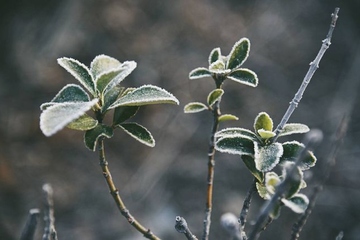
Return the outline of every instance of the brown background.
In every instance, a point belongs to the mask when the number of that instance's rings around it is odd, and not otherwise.
[[[156,148],[147,148],[118,130],[114,138],[106,142],[107,155],[114,179],[129,209],[143,223],[164,239],[185,239],[174,230],[175,215],[186,217],[194,233],[200,238],[205,204],[206,171],[208,135],[211,125],[210,113],[187,115],[182,112],[183,106],[190,101],[204,101],[214,85],[211,79],[188,80],[188,73],[195,67],[206,66],[209,53],[214,47],[221,47],[223,53],[227,55],[235,41],[247,36],[251,42],[250,56],[244,66],[255,71],[260,81],[256,89],[227,81],[224,86],[225,94],[222,103],[222,112],[235,114],[240,118],[238,122],[225,123],[222,127],[237,126],[251,128],[253,120],[260,111],[268,111],[277,125],[281,118],[327,33],[331,14],[336,5],[341,7],[339,20],[332,43],[291,121],[304,123],[324,131],[324,141],[317,150],[318,164],[308,175],[309,187],[304,192],[309,194],[312,185],[319,179],[326,166],[328,147],[336,128],[344,113],[351,113],[349,131],[330,177],[304,230],[301,239],[334,239],[340,231],[344,231],[346,239],[357,239],[360,233],[359,144],[359,78],[360,52],[359,45],[359,0],[345,1],[254,1],[216,0],[150,1],[133,0],[115,1],[76,0],[54,1],[36,0],[1,3],[0,28],[0,239],[18,239],[30,208],[42,207],[42,183],[51,183],[54,189],[56,225],[59,239],[66,240],[84,239],[90,240],[143,239],[120,215],[109,195],[98,164],[97,155],[84,147],[81,132],[65,130],[48,139],[39,131],[40,104],[50,100],[65,84],[77,82],[55,62],[58,57],[72,57],[88,65],[97,54],[106,54],[121,60],[136,60],[138,68],[123,82],[125,86],[158,85],[172,92],[181,102],[180,106],[164,105],[143,107],[135,120],[148,128],[153,134],[157,142]],[[237,155],[217,154],[211,239],[229,239],[218,223],[221,214],[228,212],[239,213],[244,197],[252,178]],[[280,219],[274,222],[260,239],[288,239],[296,214],[284,208]],[[263,201],[255,196],[248,220],[254,219]]]

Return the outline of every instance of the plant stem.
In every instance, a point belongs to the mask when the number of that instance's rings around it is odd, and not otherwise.
[[[282,130],[301,100],[303,95],[315,72],[319,67],[319,64],[324,54],[331,44],[331,42],[332,34],[336,25],[336,23],[338,16],[339,8],[335,8],[335,12],[331,14],[332,18],[330,26],[328,33],[326,37],[322,42],[322,45],[315,59],[310,64],[309,70],[305,76],[301,85],[291,102],[287,110],[279,124],[275,130],[276,135],[272,140],[274,143],[277,139],[279,134]]]
[[[244,237],[246,240],[247,238],[245,232],[245,225],[247,216],[250,206],[252,198],[252,194],[256,191],[256,183],[257,181],[255,177],[254,179],[249,190],[248,191],[243,203],[243,206],[240,215],[239,220],[238,220],[240,224],[240,231]]]
[[[183,233],[188,240],[198,240],[196,236],[192,234],[192,233],[189,228],[186,221],[183,217],[177,216],[176,219],[175,229],[180,233]]]
[[[215,134],[217,131],[219,126],[219,122],[218,119],[221,114],[220,111],[220,101],[217,101],[214,105],[212,112],[213,114],[213,123],[210,136],[208,156],[208,164],[207,187],[207,194],[205,214],[203,229],[203,233],[202,240],[208,240],[210,231],[211,219],[212,206],[213,192],[214,171],[215,163]]]
[[[29,212],[28,218],[25,226],[23,230],[21,235],[20,240],[33,240],[36,229],[37,224],[40,213],[39,209],[31,209]]]
[[[127,209],[120,196],[119,191],[116,187],[112,179],[112,177],[108,166],[108,162],[106,161],[104,147],[104,139],[105,138],[101,137],[98,140],[98,147],[100,164],[103,174],[104,177],[109,188],[111,194],[117,206],[121,213],[126,219],[130,225],[131,225],[138,231],[143,234],[144,237],[148,239],[155,240],[160,240],[160,238],[155,235],[148,229],[141,225],[130,213],[128,209]]]
[[[44,233],[42,239],[45,240],[57,240],[57,234],[55,228],[54,206],[53,201],[53,190],[50,184],[44,184],[42,188],[45,194],[45,214],[44,218],[45,226]]]

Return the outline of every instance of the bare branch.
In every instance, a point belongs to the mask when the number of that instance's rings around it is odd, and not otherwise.
[[[45,226],[44,233],[42,239],[45,240],[57,240],[57,236],[55,228],[54,208],[53,201],[53,190],[50,184],[44,184],[42,188],[45,194],[45,211],[44,216]]]
[[[198,240],[196,236],[192,234],[188,226],[186,221],[183,217],[177,216],[175,220],[176,220],[175,227],[175,228],[179,233],[183,233],[186,237],[189,240]]]
[[[29,212],[28,218],[25,226],[21,235],[20,240],[33,240],[37,225],[40,213],[39,209],[31,209]]]

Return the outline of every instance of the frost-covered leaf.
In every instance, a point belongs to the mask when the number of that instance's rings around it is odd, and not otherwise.
[[[229,69],[234,69],[242,65],[247,58],[249,54],[250,48],[250,43],[249,39],[245,38],[243,38],[234,44],[234,45],[229,55],[228,56],[228,60],[226,68]]]
[[[111,69],[118,68],[121,64],[121,62],[116,59],[106,55],[101,54],[103,55],[99,55],[94,58],[90,65],[90,69],[96,83],[96,81],[100,75],[104,73],[109,71]]]
[[[215,62],[221,58],[221,52],[220,48],[216,48],[212,50],[209,56],[209,60],[208,58],[209,65],[210,65]]]
[[[299,167],[296,167],[289,178],[289,179],[288,183],[289,187],[286,192],[285,196],[286,198],[290,198],[291,197],[299,192],[302,186],[303,182],[303,173],[300,169]],[[294,167],[294,163],[288,163],[283,165],[283,177],[285,178],[290,174],[289,171]]]
[[[263,173],[256,169],[255,162],[254,163],[254,158],[251,156],[246,155],[242,155],[241,158],[246,166],[253,175],[259,182],[263,182],[264,178],[264,173]]]
[[[260,112],[255,119],[254,124],[254,125],[255,132],[259,132],[257,131],[261,129],[268,131],[272,131],[273,127],[273,122],[269,115],[265,112]]]
[[[267,200],[271,198],[265,186],[262,184],[258,182],[256,182],[256,185],[257,191],[260,197]]]
[[[84,114],[75,120],[69,123],[66,127],[71,129],[76,130],[84,131],[92,129],[96,127],[98,123],[98,121],[86,114]]]
[[[252,141],[259,141],[257,135],[251,131],[247,129],[235,127],[231,127],[233,128],[228,128],[220,130],[221,131],[216,132],[215,137],[217,139],[227,136],[238,135],[243,135],[251,138]]]
[[[254,153],[254,144],[251,138],[243,135],[233,135],[231,136],[226,136],[221,138],[216,141],[215,145],[215,149],[220,152],[231,153],[229,154],[248,155],[253,155]]]
[[[115,126],[129,119],[135,115],[139,109],[141,107],[135,106],[123,106],[115,108],[115,109],[113,117],[113,125]]]
[[[301,133],[305,133],[311,130],[309,128],[308,126],[304,124],[294,123],[288,123],[287,125],[286,123],[283,129],[279,134],[278,136],[284,136],[288,135]]]
[[[302,194],[297,194],[292,197],[293,198],[287,199],[283,198],[282,200],[281,198],[282,203],[296,213],[304,213],[306,210],[308,206],[309,202],[309,200],[306,195]]]
[[[106,112],[111,105],[112,104],[116,101],[120,94],[123,89],[121,87],[115,86],[104,95],[101,97],[103,97],[102,102],[102,109],[101,109],[103,113]]]
[[[284,152],[281,158],[280,159],[280,163],[283,164],[287,162],[295,162],[297,159],[302,150],[305,149],[305,145],[296,141],[290,141],[282,144],[283,146]],[[302,159],[298,166],[299,166],[301,170],[307,170],[312,167],[315,166],[317,160],[313,153],[314,152],[308,151],[304,158]]]
[[[218,74],[226,74],[231,72],[231,70],[229,69],[225,69],[225,64],[223,60],[221,59],[218,60],[214,62],[209,66],[209,70],[211,73]]]
[[[268,192],[272,195],[275,193],[276,189],[276,187],[280,184],[281,180],[279,176],[274,172],[267,172],[265,175],[265,185]]]
[[[280,215],[281,206],[280,202],[279,202],[275,204],[274,208],[270,211],[269,216],[270,217],[273,219],[277,219]]]
[[[221,89],[216,89],[212,91],[211,91],[208,96],[207,98],[207,102],[210,107],[212,107],[212,106],[215,102],[220,100],[224,93],[225,92]]]
[[[60,65],[64,68],[80,82],[93,96],[96,96],[95,88],[95,84],[91,73],[89,69],[83,64],[76,60],[71,58],[63,57],[64,58],[60,58],[57,60],[59,65]]]
[[[159,104],[166,103],[177,104],[178,106],[179,102],[178,99],[170,93],[163,89],[156,86],[150,85],[145,85],[138,88],[124,96],[120,98],[114,103],[109,107],[111,108],[115,108],[121,106],[139,106],[153,104]]]
[[[195,79],[207,77],[211,77],[211,73],[210,72],[207,68],[201,67],[199,68],[197,68],[193,70],[189,73],[189,78],[191,79]]]
[[[255,164],[257,169],[262,172],[266,172],[271,170],[279,163],[280,157],[281,157],[283,153],[283,149],[281,144],[279,143],[273,143],[269,145],[263,146],[259,146],[258,142],[254,142],[254,146],[255,156],[254,154]]]
[[[41,110],[45,110],[48,107],[53,105],[57,103],[68,102],[83,102],[90,101],[88,94],[79,86],[75,84],[68,84],[64,87],[63,87],[51,101],[52,102],[43,103],[40,107]]]
[[[227,74],[227,78],[236,82],[247,85],[252,87],[256,87],[258,84],[258,78],[255,72],[245,68],[241,68],[233,71],[228,75]]]
[[[127,133],[132,137],[143,144],[148,146],[153,147],[155,146],[155,141],[153,137],[149,131],[144,127],[136,123],[123,123],[117,126],[121,127],[126,133]]]
[[[111,81],[116,77],[122,72],[122,70],[119,66],[119,68],[116,68],[111,71],[105,72],[98,76],[98,77],[96,80],[96,88],[99,94],[103,95],[104,91],[106,87],[110,82]]]
[[[86,147],[93,151],[97,150],[96,149],[96,145],[99,138],[102,137],[111,138],[113,135],[113,130],[111,127],[101,124],[99,124],[94,128],[85,132],[84,139],[84,140]]]
[[[98,99],[93,99],[92,101],[86,102],[73,102],[57,103],[53,105],[48,107],[41,113],[40,118],[40,127],[45,136],[50,136],[54,134],[63,128],[68,124],[81,116],[93,106],[97,103]]]
[[[122,65],[121,64],[120,71],[106,86],[106,87],[103,92],[104,95],[114,87],[124,80],[137,66],[137,63],[134,61],[125,61]]]
[[[219,122],[230,121],[237,121],[238,119],[239,118],[234,115],[230,114],[224,114],[220,116],[219,116],[218,120]]]
[[[195,113],[200,112],[206,110],[208,110],[208,106],[207,106],[204,104],[200,102],[191,102],[184,106],[184,113]]]
[[[276,134],[274,132],[265,130],[264,129],[260,129],[259,128],[258,133],[262,139],[268,139],[275,136]]]

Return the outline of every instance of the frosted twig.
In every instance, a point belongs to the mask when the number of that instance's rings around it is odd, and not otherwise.
[[[177,216],[175,220],[176,220],[175,227],[175,228],[179,233],[183,233],[186,237],[189,240],[198,240],[196,236],[192,234],[188,226],[186,221],[183,217]]]
[[[252,194],[256,191],[256,183],[257,181],[255,177],[254,179],[249,190],[248,191],[243,203],[243,205],[238,222],[240,223],[240,231],[243,236],[244,239],[247,239],[245,232],[245,225],[247,216],[250,206],[252,198]]]
[[[304,92],[305,92],[306,88],[310,82],[312,77],[317,69],[319,68],[319,64],[324,54],[331,44],[332,33],[333,33],[336,23],[338,16],[339,8],[335,8],[335,12],[331,14],[332,18],[330,26],[328,33],[326,37],[322,42],[322,45],[315,59],[310,64],[309,70],[305,76],[301,85],[291,102],[287,110],[279,124],[275,130],[275,132],[276,136],[271,140],[275,142],[279,134],[282,130],[301,100]]]
[[[25,226],[23,230],[21,235],[20,240],[33,240],[35,232],[37,226],[38,220],[40,213],[39,209],[31,209],[29,212],[28,218]]]
[[[274,194],[269,201],[266,202],[263,206],[248,239],[250,240],[254,240],[258,238],[261,230],[264,226],[264,224],[268,218],[270,213],[282,196],[288,187],[288,185],[291,181],[297,168],[300,163],[306,156],[308,150],[314,148],[312,147],[322,139],[322,135],[321,131],[317,130],[311,130],[306,136],[304,145],[305,147],[299,154],[294,164],[288,172],[284,180],[278,185]]]
[[[42,188],[44,192],[45,196],[45,207],[44,220],[45,224],[44,233],[42,239],[45,240],[57,240],[57,236],[55,228],[54,208],[53,199],[53,190],[50,184],[44,184]]]

